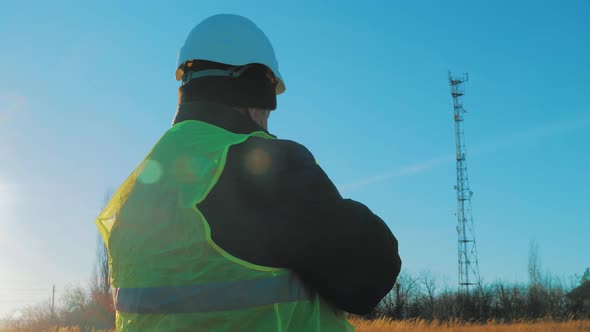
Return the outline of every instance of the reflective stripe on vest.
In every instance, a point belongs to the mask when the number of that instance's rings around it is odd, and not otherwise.
[[[115,288],[115,307],[119,312],[142,314],[176,314],[196,312],[204,312],[226,310],[234,310],[285,302],[307,300],[311,298],[308,292],[299,281],[288,275],[276,277],[188,286],[144,288]]]

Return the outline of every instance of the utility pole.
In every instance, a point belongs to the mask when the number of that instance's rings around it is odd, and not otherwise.
[[[464,84],[468,79],[467,72],[461,77],[453,77],[449,71],[449,80],[453,101],[455,130],[456,152],[456,164],[457,182],[454,188],[456,190],[457,202],[457,214],[458,252],[459,288],[459,292],[466,295],[469,294],[470,286],[474,286],[481,290],[477,251],[471,206],[471,198],[473,194],[469,187],[466,157],[466,150],[463,123],[465,110],[462,103],[462,97],[465,93]]]
[[[55,300],[55,285],[53,285],[52,290],[52,297],[51,310],[52,318],[56,317],[55,316],[55,306],[54,308]]]

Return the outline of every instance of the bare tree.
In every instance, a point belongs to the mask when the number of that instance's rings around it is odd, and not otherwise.
[[[419,277],[419,282],[421,290],[422,298],[424,302],[427,313],[427,318],[432,319],[434,314],[435,309],[436,291],[436,282],[434,277],[431,272],[427,271],[423,271]]]
[[[399,275],[392,291],[386,298],[385,304],[387,315],[399,319],[409,318],[409,306],[413,298],[415,298],[419,292],[417,280],[409,274],[404,271],[402,271]]]
[[[99,233],[97,236],[97,243],[96,260],[94,268],[93,278],[91,287],[93,292],[96,292],[104,294],[110,294],[110,273],[109,260],[107,248]],[[104,204],[107,205],[111,195],[108,191],[105,195]]]
[[[105,322],[104,324],[108,326],[110,322],[114,323],[114,318],[115,312],[110,283],[111,272],[109,264],[109,258],[107,248],[99,233],[97,240],[97,250],[95,266],[90,288],[92,300],[100,309],[98,315],[102,317],[98,319]],[[107,205],[111,195],[108,191],[105,195],[104,205]]]
[[[528,269],[530,283],[534,286],[539,284],[541,281],[541,266],[540,262],[538,245],[535,240],[531,240],[529,246]]]

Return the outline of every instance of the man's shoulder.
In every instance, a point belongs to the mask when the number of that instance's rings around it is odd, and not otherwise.
[[[239,154],[258,154],[262,159],[266,157],[276,162],[303,163],[311,161],[315,163],[315,160],[311,152],[303,145],[295,141],[282,139],[268,139],[256,137],[251,137],[244,142],[231,148]]]
[[[226,166],[226,173],[230,176],[234,176],[244,179],[249,182],[254,181],[259,185],[265,185],[274,186],[289,180],[290,178],[299,176],[302,174],[308,174],[315,166],[315,160],[313,156],[305,146],[296,142],[290,140],[274,139],[270,139],[255,137],[251,137],[242,143],[231,146],[228,152]]]

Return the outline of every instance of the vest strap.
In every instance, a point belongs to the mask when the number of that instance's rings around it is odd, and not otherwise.
[[[149,314],[176,314],[200,312],[235,310],[278,303],[307,300],[311,299],[309,292],[304,288],[299,280],[289,275],[282,275],[277,277],[187,286],[139,288],[118,288],[114,289],[115,308],[122,313]]]

